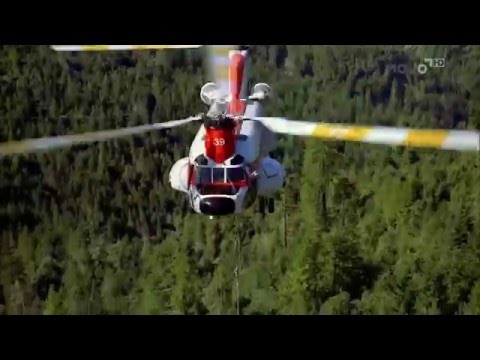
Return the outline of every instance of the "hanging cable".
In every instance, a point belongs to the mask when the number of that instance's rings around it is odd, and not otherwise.
[[[240,257],[241,246],[239,232],[237,227],[235,224],[235,267],[234,272],[236,288],[236,302],[237,316],[241,315],[240,312],[240,300],[239,279]]]
[[[283,239],[284,247],[287,248],[288,246],[288,227],[287,223],[288,219],[287,208],[287,198],[286,191],[284,191],[283,196]]]

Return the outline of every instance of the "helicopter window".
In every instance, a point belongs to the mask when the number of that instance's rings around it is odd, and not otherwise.
[[[227,171],[227,177],[229,181],[234,182],[240,182],[245,180],[245,172],[243,168],[241,167],[237,167],[235,168],[228,168]]]
[[[246,181],[246,174],[243,167],[228,167],[226,168],[222,167],[214,168],[197,166],[197,190],[202,195],[222,195],[233,196],[238,193],[242,186],[240,183]]]
[[[195,162],[199,165],[208,165],[208,160],[204,155],[200,155],[200,156],[196,158]]]
[[[209,185],[205,186],[198,190],[202,196],[215,195],[220,195],[233,196],[237,194],[239,190],[239,189],[235,187],[220,185],[222,186]]]
[[[211,168],[198,168],[198,182],[201,184],[210,184],[211,182]]]
[[[213,183],[224,183],[225,181],[225,172],[224,168],[213,168]]]
[[[244,158],[243,156],[239,155],[235,155],[235,157],[231,160],[230,164],[233,165],[238,165],[243,164],[245,159]]]

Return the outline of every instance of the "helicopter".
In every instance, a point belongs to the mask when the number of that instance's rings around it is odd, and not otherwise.
[[[208,45],[208,64],[212,81],[205,84],[200,90],[200,98],[208,108],[208,112],[185,119],[92,133],[27,140],[0,144],[0,156],[29,153],[68,147],[76,144],[100,142],[184,125],[194,122],[202,123],[190,147],[188,156],[177,161],[170,170],[169,179],[171,187],[185,195],[191,211],[212,217],[241,214],[258,202],[261,214],[275,212],[274,196],[285,186],[286,171],[283,165],[271,156],[277,146],[277,134],[319,138],[325,140],[356,142],[393,146],[432,148],[444,150],[480,151],[480,133],[476,131],[460,130],[432,130],[376,126],[362,126],[293,120],[282,117],[265,117],[265,102],[271,95],[271,87],[265,83],[259,83],[249,88],[249,46]],[[203,45],[59,45],[51,47],[56,51],[64,52],[81,51],[112,51],[199,48]]]

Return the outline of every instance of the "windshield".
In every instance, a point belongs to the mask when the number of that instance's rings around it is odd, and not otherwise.
[[[209,168],[198,168],[197,171],[197,183],[202,184],[206,184],[211,183],[211,169]]]
[[[212,195],[218,195],[235,196],[241,188],[237,187],[227,186],[223,184],[221,185],[209,185],[201,186],[197,187],[198,192],[203,196]]]
[[[234,168],[227,168],[227,180],[235,183],[236,182],[240,182],[245,180],[245,170],[242,168],[244,167],[238,167]]]
[[[225,181],[225,169],[223,168],[213,168],[213,172],[212,181],[214,183],[224,183]]]
[[[246,174],[243,167],[209,167],[197,166],[196,171],[196,185],[197,189],[201,195],[225,195],[232,196],[237,194],[240,189],[246,185]]]

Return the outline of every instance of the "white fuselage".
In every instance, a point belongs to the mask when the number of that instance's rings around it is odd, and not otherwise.
[[[231,120],[219,126],[210,124],[208,128],[201,126],[191,146],[188,157],[180,160],[174,165],[170,173],[170,183],[173,188],[187,194],[190,205],[197,213],[220,215],[239,214],[252,205],[257,196],[271,196],[282,188],[285,180],[285,172],[283,166],[268,155],[276,149],[276,136],[261,123],[250,119],[264,116],[263,101],[268,97],[270,90],[269,85],[261,83],[254,86],[253,92],[249,97],[248,74],[248,52],[231,50],[227,58],[214,59],[216,63],[228,66],[228,78],[220,78],[218,83],[206,83],[201,91],[201,100],[210,107],[208,114],[209,118],[215,118],[218,113]],[[235,126],[232,126],[231,119],[235,119]]]
[[[247,106],[236,143],[235,154],[244,157],[244,167],[248,176],[254,178],[249,187],[241,188],[235,195],[215,195],[209,197],[227,197],[235,201],[235,214],[241,213],[249,206],[256,196],[271,196],[283,188],[285,173],[283,166],[277,161],[269,156],[270,152],[274,151],[276,147],[276,138],[274,134],[258,121],[248,120],[250,118],[264,116],[262,102],[255,101]],[[204,197],[198,192],[196,187],[191,181],[191,169],[199,155],[206,155],[205,143],[206,129],[202,124],[191,146],[188,158],[180,159],[173,167],[170,174],[170,182],[172,187],[187,194],[190,205],[196,212],[200,213],[200,203]],[[219,164],[209,161],[212,167],[229,167],[229,160],[223,164]]]

